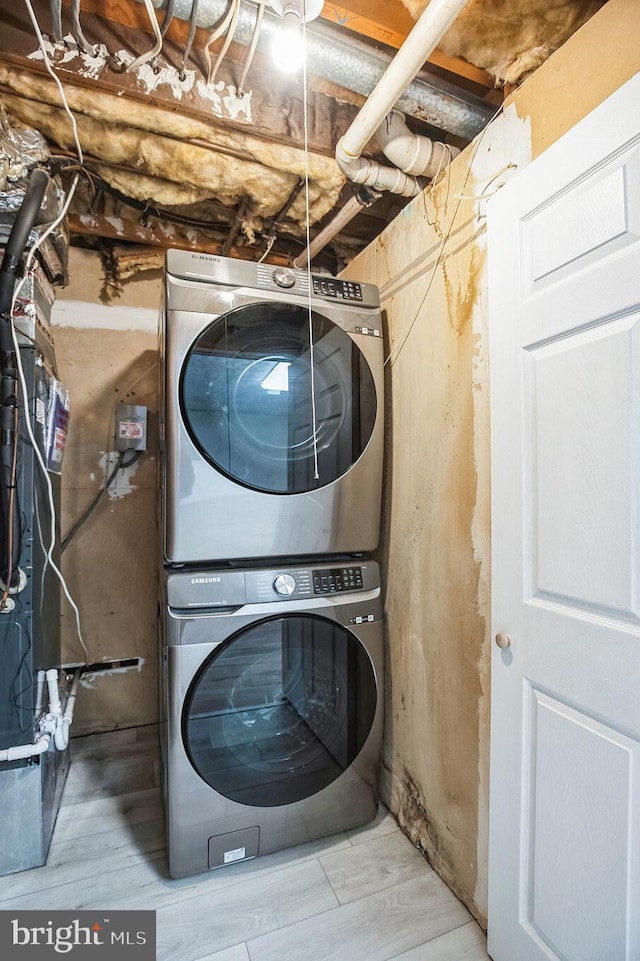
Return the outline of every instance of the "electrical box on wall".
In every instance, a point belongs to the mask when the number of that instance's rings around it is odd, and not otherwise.
[[[147,407],[142,405],[136,405],[118,404],[116,410],[116,429],[115,433],[116,443],[116,449],[120,451],[129,450],[145,451],[147,447]]]

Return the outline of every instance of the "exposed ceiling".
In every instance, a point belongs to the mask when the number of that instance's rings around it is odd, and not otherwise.
[[[175,246],[276,263],[289,263],[305,248],[307,219],[311,237],[355,192],[334,162],[335,145],[429,0],[343,0],[343,6],[326,2],[319,18],[306,26],[308,61],[306,93],[302,74],[280,74],[265,49],[282,22],[268,4],[256,35],[259,5],[251,0],[153,0],[159,25],[167,28],[159,55],[139,64],[155,43],[146,3],[135,0],[31,0],[35,14],[76,122],[83,153],[83,173],[69,220],[72,242],[126,250],[130,269],[158,262],[165,247]],[[481,130],[513,85],[522,81],[602,5],[603,0],[472,0],[435,50],[401,103],[411,130],[462,148]],[[53,80],[47,74],[27,6],[20,0],[0,0],[3,28],[0,38],[0,99],[12,119],[41,131],[67,182],[78,165],[72,128]],[[378,234],[407,201],[388,193],[346,225],[313,265],[335,272]],[[236,23],[211,42],[212,32],[236,8]],[[197,21],[191,49],[187,50],[194,7]],[[252,60],[248,50],[254,35],[260,41]],[[374,141],[365,152],[379,156]]]

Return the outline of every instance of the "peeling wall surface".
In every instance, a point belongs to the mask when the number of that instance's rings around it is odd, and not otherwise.
[[[490,638],[490,505],[488,323],[485,230],[487,200],[495,191],[640,68],[640,56],[634,38],[640,35],[640,7],[632,0],[611,0],[509,99],[501,116],[455,160],[436,185],[414,200],[368,249],[352,262],[342,276],[379,284],[388,338],[387,388],[388,392],[385,506],[380,558],[384,574],[387,627],[386,729],[383,780],[384,797],[406,832],[481,922],[486,923],[487,888]],[[616,50],[614,78],[601,71],[603,51]]]
[[[156,458],[157,322],[161,279],[134,281],[125,285],[123,295],[109,307],[99,302],[103,278],[100,261],[96,254],[71,248],[70,285],[58,294],[53,313],[53,332],[59,377],[71,392],[70,430],[63,464],[61,526],[63,538],[103,486],[118,458],[114,446],[114,413],[117,402],[149,406],[149,448],[132,467],[119,471],[112,486],[62,555],[62,570],[78,607],[88,658],[78,643],[73,610],[63,601],[62,639],[64,663],[93,662],[140,658],[140,668],[85,675],[76,706],[73,735],[152,723],[157,719],[157,671],[156,576],[158,551],[156,529]]]

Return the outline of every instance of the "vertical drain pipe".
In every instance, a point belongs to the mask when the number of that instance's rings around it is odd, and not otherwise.
[[[380,165],[361,157],[364,148],[444,35],[470,0],[431,0],[356,117],[336,146],[336,162],[350,180],[366,184],[375,190],[391,190],[408,196],[417,195],[424,183],[395,169]],[[333,231],[333,223],[328,224],[322,232],[323,243],[310,245],[295,259],[294,266],[301,266],[314,254],[320,251],[342,227],[359,212],[359,207],[355,204],[349,206],[350,215],[347,220],[339,213],[340,223],[337,230]]]

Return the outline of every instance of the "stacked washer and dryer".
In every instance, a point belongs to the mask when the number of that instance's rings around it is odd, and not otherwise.
[[[383,345],[377,288],[273,266],[173,250],[167,254],[163,312],[160,489],[163,560],[161,578],[161,736],[169,866],[172,877],[185,876],[360,825],[376,814],[383,711],[383,627],[378,566],[368,555],[378,545],[383,458]]]

